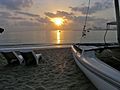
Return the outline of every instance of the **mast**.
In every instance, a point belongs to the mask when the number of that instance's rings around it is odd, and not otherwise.
[[[120,45],[120,19],[119,6],[119,0],[114,0],[115,7],[116,15],[117,28],[117,37],[119,45]]]

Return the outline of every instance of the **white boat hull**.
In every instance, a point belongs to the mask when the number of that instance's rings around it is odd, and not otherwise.
[[[86,58],[84,54],[85,53],[79,53],[72,45],[73,56],[75,60],[76,63],[79,67],[91,81],[96,87],[97,88],[100,90],[120,90],[120,81],[119,83],[120,79],[120,75],[119,71],[115,70],[112,68],[102,63],[101,61],[97,60],[96,60],[95,56],[92,54],[95,52],[90,52],[90,53],[92,57],[92,58],[89,58],[89,54]],[[111,72],[111,78],[109,75]],[[112,78],[112,76],[114,77],[116,78]],[[93,59],[94,57],[95,59]],[[91,59],[91,61],[89,60]],[[113,70],[113,74],[112,72]],[[104,65],[101,65],[102,64]],[[104,70],[105,69],[107,70]],[[100,70],[102,71],[99,71]]]

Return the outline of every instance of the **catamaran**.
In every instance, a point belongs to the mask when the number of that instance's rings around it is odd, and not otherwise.
[[[72,50],[73,56],[75,60],[76,63],[79,67],[91,81],[98,89],[99,90],[120,90],[120,23],[119,6],[119,0],[114,0],[116,13],[116,22],[114,23],[108,23],[108,25],[112,25],[116,24],[117,26],[117,32],[118,40],[118,44],[114,43],[104,44],[98,44],[100,43],[94,44],[78,44],[72,45]]]

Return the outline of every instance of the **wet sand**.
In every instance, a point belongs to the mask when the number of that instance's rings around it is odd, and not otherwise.
[[[69,48],[59,48],[55,49],[55,48],[53,49],[49,49],[35,50],[36,53],[42,53],[42,58],[40,61],[38,66],[29,66],[29,67],[21,65],[13,67],[5,67],[6,63],[7,64],[3,57],[1,55],[0,58],[0,90],[97,90],[94,86],[87,78],[83,73],[76,65],[72,56],[71,49]]]

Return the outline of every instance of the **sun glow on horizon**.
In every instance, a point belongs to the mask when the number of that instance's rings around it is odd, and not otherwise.
[[[55,17],[57,18],[51,18],[51,21],[58,26],[62,26],[60,25],[64,24],[64,19],[59,17]]]

